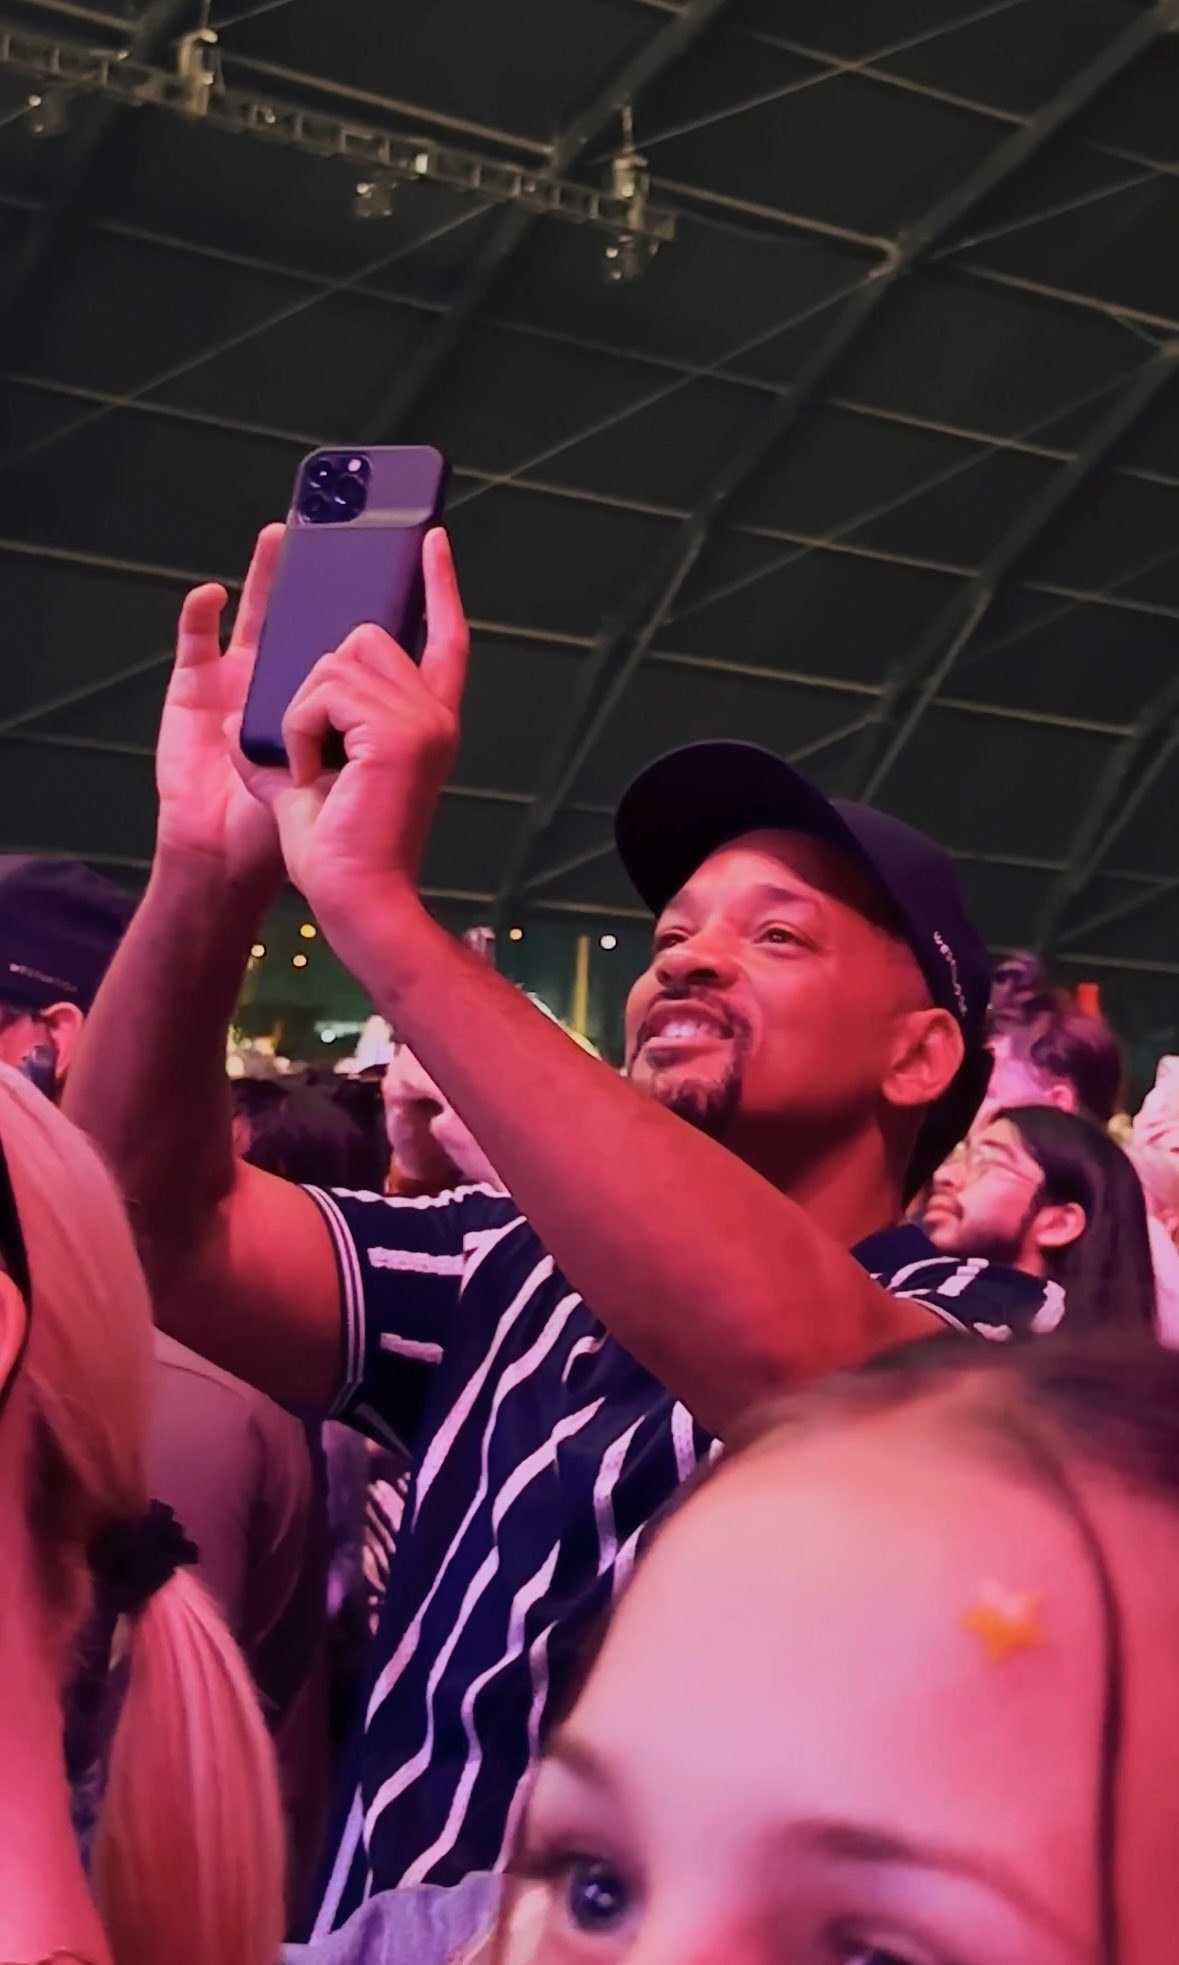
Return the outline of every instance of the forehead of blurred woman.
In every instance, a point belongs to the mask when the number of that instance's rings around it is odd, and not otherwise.
[[[856,1839],[886,1833],[896,1844],[970,1867],[981,1860],[998,1885],[1035,1906],[1069,1956],[1087,1957],[1093,1941],[1097,1791],[1105,1648],[1097,1579],[1073,1520],[1008,1454],[991,1449],[960,1399],[942,1397],[841,1425],[782,1435],[726,1467],[665,1530],[637,1576],[569,1727],[593,1749],[646,1849],[677,1837],[678,1856],[714,1866],[741,1846],[782,1854],[804,1827]],[[1173,1850],[1179,1835],[1179,1678],[1171,1664],[1179,1634],[1179,1531],[1172,1511],[1128,1492],[1107,1476],[1082,1483],[1109,1558],[1125,1617],[1127,1725],[1119,1787],[1127,1842],[1120,1871],[1129,1943],[1121,1965],[1161,1963],[1154,1907],[1162,1897],[1173,1932]],[[985,1637],[988,1604],[1025,1636],[997,1656]]]

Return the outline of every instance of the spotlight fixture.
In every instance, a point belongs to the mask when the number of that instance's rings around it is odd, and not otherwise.
[[[358,220],[380,220],[390,218],[393,210],[395,187],[393,179],[387,176],[380,176],[370,179],[364,179],[355,184],[354,215]]]
[[[610,952],[614,951],[618,945],[618,941],[617,936],[611,933],[601,935],[599,944],[600,948],[605,951]]]
[[[604,273],[608,283],[619,284],[630,282],[640,276],[658,248],[659,240],[648,228],[650,181],[646,160],[634,147],[632,107],[626,104],[622,111],[623,143],[610,165],[610,204],[619,229],[605,247]]]
[[[32,93],[28,98],[28,108],[27,127],[32,135],[39,138],[50,139],[63,135],[69,128],[68,99],[64,92],[59,91],[50,94]]]
[[[180,86],[178,106],[183,113],[195,118],[203,117],[207,113],[212,92],[220,82],[219,58],[213,53],[218,41],[217,33],[208,27],[202,27],[182,37],[177,44],[176,73]]]

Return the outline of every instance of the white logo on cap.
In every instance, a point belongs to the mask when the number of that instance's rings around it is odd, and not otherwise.
[[[966,1021],[969,1013],[967,1001],[961,984],[957,962],[953,952],[939,931],[933,931],[933,942],[949,967],[951,980],[951,985],[961,1018]]]

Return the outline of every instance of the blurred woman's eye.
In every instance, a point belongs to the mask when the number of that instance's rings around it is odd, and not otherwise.
[[[899,1950],[891,1945],[878,1945],[853,1940],[839,1945],[837,1953],[838,1965],[924,1965],[924,1955],[920,1961],[915,1954]]]
[[[570,1923],[578,1930],[589,1935],[604,1935],[613,1931],[624,1918],[629,1907],[629,1893],[625,1880],[612,1864],[604,1860],[588,1858],[571,1858],[568,1864],[564,1886],[564,1901]]]

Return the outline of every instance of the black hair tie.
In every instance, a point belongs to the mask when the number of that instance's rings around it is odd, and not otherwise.
[[[157,1591],[169,1581],[179,1567],[197,1563],[200,1554],[196,1546],[186,1535],[170,1506],[153,1499],[143,1517],[115,1524],[101,1533],[89,1547],[89,1562],[105,1611],[113,1617],[137,1614]]]

